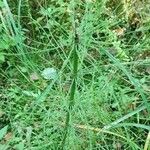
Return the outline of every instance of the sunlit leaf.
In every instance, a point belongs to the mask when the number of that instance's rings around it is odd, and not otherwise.
[[[42,75],[44,79],[50,80],[51,79],[55,79],[57,77],[57,73],[55,69],[53,68],[46,68],[43,70],[41,75]]]
[[[0,140],[2,140],[2,138],[6,135],[8,128],[8,126],[6,126],[0,130]]]

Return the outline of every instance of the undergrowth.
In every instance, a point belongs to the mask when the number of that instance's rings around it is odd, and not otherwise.
[[[22,150],[27,149],[44,150],[49,149],[84,150],[149,150],[150,148],[150,95],[150,53],[149,49],[150,43],[149,39],[150,37],[150,4],[148,0],[137,0],[133,1],[117,0],[103,0],[99,1],[93,0],[87,0],[83,1],[75,0],[68,1],[58,0],[47,1],[45,0],[33,1],[25,0],[13,0],[15,1],[0,0],[0,7],[0,91],[0,150]],[[42,75],[44,68],[52,68],[56,70],[57,74],[56,78],[45,79]]]

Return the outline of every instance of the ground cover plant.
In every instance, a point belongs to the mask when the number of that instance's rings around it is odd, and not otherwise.
[[[0,150],[47,150],[45,149],[55,150],[59,149],[70,150],[150,150],[150,49],[150,2],[147,0],[136,0],[132,1],[120,0],[52,0],[16,0],[12,1],[6,0],[0,0]]]

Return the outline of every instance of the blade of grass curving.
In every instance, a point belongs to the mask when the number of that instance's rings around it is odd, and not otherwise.
[[[58,76],[50,83],[49,84],[44,90],[36,99],[37,100],[32,103],[30,108],[28,109],[32,108],[32,111],[30,114],[32,115],[33,114],[31,113],[35,111],[36,107],[37,106],[42,107],[41,104],[47,97],[50,92],[52,88],[58,80],[61,75],[62,73],[63,75],[63,71],[64,69],[67,65],[69,61],[70,56],[71,58],[72,52],[73,51],[71,51],[68,56],[68,57],[64,62],[62,66],[60,71],[59,72]]]
[[[0,20],[1,18],[2,25],[4,28],[6,33],[9,35],[9,30],[7,28],[4,17],[3,16],[1,10],[0,12]]]
[[[34,66],[32,62],[31,64],[31,59],[28,58],[30,58],[29,55],[24,54],[28,51],[24,48],[23,43],[23,39],[22,34],[20,28],[18,30],[18,27],[16,25],[16,21],[14,19],[9,6],[7,0],[3,0],[4,5],[6,10],[7,10],[7,13],[5,17],[5,21],[8,27],[7,27],[10,32],[11,30],[11,35],[13,38],[15,42],[17,53],[21,53],[22,54],[21,57],[18,57],[27,68],[32,67],[30,68],[34,68]],[[21,11],[20,13],[21,9],[21,1],[19,2],[18,11],[18,15],[20,15]]]
[[[115,126],[121,122],[125,120],[139,112],[147,108],[146,107],[145,105],[138,107],[137,109],[120,118],[113,122],[108,125],[104,126],[103,129],[103,130],[107,130]]]
[[[19,0],[18,4],[19,2],[18,7],[18,23],[19,31],[21,26],[20,23],[21,10],[22,0]]]
[[[48,34],[46,32],[42,26],[42,25],[39,24],[41,23],[37,23],[39,22],[31,17],[31,19],[30,17],[31,21],[33,21],[35,25],[39,27],[42,31],[43,33],[44,31],[45,35],[49,41],[51,45],[52,46],[56,47],[56,44],[58,48],[56,48],[56,50],[58,54],[63,61],[65,61],[66,58],[67,60],[67,56],[65,52],[63,47],[59,41],[57,41],[51,32],[49,33],[52,38],[50,38]],[[60,49],[63,54],[63,57],[59,50]],[[53,43],[52,41],[53,38]]]
[[[144,150],[149,150],[150,146],[150,132],[149,132],[144,146]]]
[[[131,127],[129,126],[134,127],[132,126],[139,128],[145,129],[150,131],[150,126],[144,124],[130,123],[119,123],[119,124],[111,128],[124,127],[128,126]]]
[[[118,60],[108,51],[102,48],[102,49],[109,58],[115,63],[118,68],[120,68],[129,79],[134,86],[135,88],[139,93],[140,94],[143,101],[148,110],[149,112],[150,110],[150,104],[149,104],[142,88],[138,81],[135,80],[133,76],[132,78],[132,76],[127,70],[119,61],[120,60]]]
[[[7,20],[10,25],[9,28],[11,28],[12,32],[13,30],[12,35],[13,35],[15,40],[19,40],[15,42],[17,42],[17,46],[19,47],[16,47],[20,50],[22,50],[22,44],[21,46],[22,41],[21,37],[18,32],[17,25],[16,27],[15,21],[13,17],[10,9],[8,4],[7,0],[3,0],[4,5],[8,13],[7,16]]]

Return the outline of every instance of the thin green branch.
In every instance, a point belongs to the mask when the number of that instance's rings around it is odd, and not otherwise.
[[[72,83],[70,93],[69,104],[68,104],[69,106],[66,117],[65,126],[65,131],[61,146],[61,149],[65,149],[64,148],[66,142],[66,138],[67,140],[69,130],[71,115],[72,110],[75,103],[75,93],[77,84],[77,80],[78,66],[78,58],[79,60],[77,52],[79,48],[78,46],[79,42],[78,33],[77,35],[76,26],[76,18],[75,5],[73,9],[73,13],[74,11],[73,16],[73,23],[74,35],[73,39],[74,37],[74,45],[72,53],[73,63],[73,68]]]

